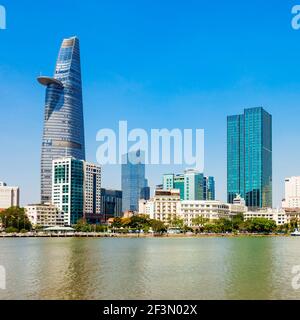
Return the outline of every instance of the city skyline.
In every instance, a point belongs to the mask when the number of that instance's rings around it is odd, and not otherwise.
[[[80,37],[83,51],[84,66],[83,75],[84,80],[85,120],[89,125],[87,129],[87,159],[94,163],[97,145],[95,134],[102,126],[114,128],[120,119],[128,119],[130,126],[148,128],[154,127],[204,128],[206,132],[206,161],[205,172],[216,177],[217,199],[226,200],[226,115],[239,113],[242,108],[263,105],[274,117],[274,206],[279,206],[284,195],[284,178],[299,174],[297,160],[299,151],[295,150],[299,133],[293,112],[297,111],[300,90],[296,73],[298,38],[299,34],[290,28],[290,7],[286,4],[277,4],[271,17],[265,17],[266,6],[253,4],[247,5],[247,14],[251,17],[256,17],[256,26],[244,24],[237,11],[233,12],[236,2],[230,1],[223,8],[227,15],[226,19],[221,17],[222,30],[213,26],[206,17],[215,12],[216,4],[194,5],[194,10],[184,9],[185,23],[184,28],[175,13],[179,5],[170,11],[168,24],[163,19],[170,8],[165,4],[158,11],[156,2],[146,12],[141,6],[137,12],[142,16],[132,14],[133,24],[122,18],[117,26],[113,24],[114,18],[120,17],[113,5],[106,4],[100,19],[87,21],[79,27],[70,18],[75,14],[93,13],[102,7],[92,2],[83,8],[74,6],[65,20],[51,8],[46,9],[41,3],[35,11],[29,12],[26,18],[33,22],[26,35],[21,32],[25,20],[12,4],[5,4],[10,16],[14,16],[14,21],[9,21],[9,28],[0,34],[3,47],[1,51],[1,94],[3,106],[1,113],[2,140],[1,179],[12,185],[21,185],[21,204],[37,202],[39,198],[39,151],[35,147],[40,144],[43,92],[34,81],[35,75],[52,73],[53,61],[57,54],[57,48],[62,38],[76,34]],[[120,189],[120,167],[103,167],[103,187]],[[182,172],[185,168],[173,166],[148,167],[152,189],[160,180],[161,174],[167,172]],[[45,26],[43,32],[48,36],[46,41],[40,41],[41,35],[37,27],[46,16],[37,17],[36,12],[45,12],[61,21],[62,26]],[[109,37],[103,32],[97,33],[106,25],[111,29]],[[140,31],[130,32],[136,23],[141,23]],[[158,19],[153,31],[150,21],[153,17]],[[245,12],[244,4],[239,4],[240,12]],[[289,159],[289,166],[284,165],[287,154]],[[233,27],[238,26],[239,31],[231,33]],[[272,27],[264,27],[272,20]],[[257,35],[256,28],[261,28],[261,33]],[[118,34],[125,24],[124,33]],[[144,33],[148,36],[144,39],[140,36]],[[278,65],[286,66],[278,71]],[[69,7],[67,1],[62,7]],[[222,47],[222,53],[217,51]],[[31,121],[37,125],[31,126]]]

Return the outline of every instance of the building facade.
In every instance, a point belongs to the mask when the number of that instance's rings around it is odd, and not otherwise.
[[[83,163],[84,177],[84,188],[83,186],[84,194],[84,218],[88,221],[92,220],[97,221],[101,216],[101,188],[102,180],[101,167],[97,165],[89,163],[84,161]]]
[[[150,216],[150,219],[154,219],[162,221],[168,225],[172,220],[176,219],[178,211],[177,207],[180,202],[180,192],[176,188],[171,190],[156,190],[153,198],[147,201],[144,200],[140,200],[139,205],[139,214],[146,214]]]
[[[267,209],[263,209],[255,211],[249,211],[244,213],[244,219],[246,220],[250,220],[256,218],[264,218],[266,219],[275,221],[277,225],[282,225],[288,223],[289,221],[288,217],[285,211],[276,209],[266,208]]]
[[[7,186],[7,184],[3,182],[0,182],[0,210],[4,210],[9,208],[12,207],[19,207],[20,203],[20,191],[19,187],[15,187]]]
[[[286,178],[285,181],[285,197],[283,201],[282,202],[282,207],[285,208],[300,208],[300,177],[298,176],[293,176],[295,177]]]
[[[25,212],[32,225],[35,227],[53,227],[57,226],[62,227],[65,225],[64,217],[64,213],[55,206],[50,204],[33,204],[31,205],[25,206]]]
[[[172,190],[156,190],[155,196],[148,201],[140,200],[139,213],[148,215],[152,219],[160,220],[166,224],[170,224],[171,221],[175,219],[182,219],[185,225],[191,227],[195,226],[192,220],[200,216],[209,220],[210,221],[222,218],[227,218],[229,219],[238,214],[243,214],[247,212],[247,208],[242,201],[235,204],[228,204],[220,201],[198,200],[180,200],[180,194],[178,189],[174,189]]]
[[[122,191],[117,190],[113,190],[101,189],[101,212],[104,217],[105,222],[108,218],[114,217],[122,217]]]
[[[139,200],[148,197],[149,200],[149,189],[147,180],[145,177],[145,153],[139,150],[138,151],[129,153],[123,156],[122,167],[122,182],[121,180],[123,197],[122,204],[122,208],[123,212],[128,211],[138,211],[139,204]]]
[[[233,205],[231,208],[230,204],[224,203],[220,201],[210,201],[206,200],[198,201],[185,201],[180,202],[179,209],[179,217],[184,220],[184,222],[187,226],[192,227],[194,226],[193,219],[197,218],[200,216],[211,221],[216,220],[222,218],[230,218],[238,213],[242,213],[246,211],[246,207],[242,208],[242,212],[240,212],[241,208],[235,209]]]
[[[62,43],[56,65],[54,77],[48,77],[42,76],[38,78],[39,83],[46,87],[43,139],[42,144],[41,167],[41,203],[51,202],[52,190],[52,160],[68,156],[84,160],[85,156],[84,126],[83,115],[82,90],[81,74],[80,55],[79,41],[77,37],[73,37],[68,39],[64,39]]]
[[[231,204],[238,193],[246,200],[246,206],[253,208],[263,208],[272,207],[272,116],[260,107],[258,108],[245,109],[243,115],[228,116],[227,121],[227,184],[228,202]]]
[[[52,197],[53,204],[57,207],[64,213],[64,221],[65,225],[69,226],[77,224],[78,220],[83,219],[84,215],[84,162],[70,157],[53,160],[53,168]]]
[[[163,182],[162,189],[165,190],[177,189],[180,190],[180,196],[181,200],[189,200],[184,197],[186,196],[190,197],[192,196],[188,190],[190,191],[190,186],[191,182],[195,181],[199,175],[203,177],[203,184],[198,178],[198,182],[195,183],[199,185],[194,192],[192,197],[195,197],[195,194],[198,194],[199,199],[208,200],[215,200],[215,181],[214,177],[208,177],[204,176],[198,172],[196,172],[193,170],[188,170],[191,174],[191,178],[185,179],[186,174],[163,174]],[[199,192],[204,194],[200,195],[199,196]],[[185,186],[186,188],[186,195],[185,192]],[[187,183],[187,185],[184,184]]]
[[[101,168],[100,166],[70,157],[66,157],[53,160],[53,164],[52,201],[58,208],[64,212],[65,220],[65,224],[70,226],[76,224],[81,219],[85,219],[89,222],[99,223],[101,219]]]
[[[184,199],[184,188],[185,182],[184,175],[182,174],[174,175],[176,174],[164,174],[163,177],[163,190],[167,190],[176,189],[180,190],[180,197],[183,201]]]
[[[184,199],[187,200],[203,200],[204,198],[204,178],[203,173],[201,173],[193,169],[189,169],[185,171],[184,176]]]
[[[204,194],[203,199],[206,200],[215,200],[215,181],[214,177],[210,177],[212,176],[208,177],[204,177],[203,184],[203,190]]]

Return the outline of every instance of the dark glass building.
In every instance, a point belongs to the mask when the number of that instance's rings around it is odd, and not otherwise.
[[[138,211],[139,207],[139,200],[142,199],[148,200],[150,197],[150,190],[148,186],[148,182],[145,178],[145,167],[144,152],[137,150],[139,151],[129,153],[129,154],[123,156],[122,169],[122,189],[123,197],[122,204],[123,212],[130,211]]]
[[[227,121],[227,184],[228,202],[233,204],[233,200],[238,193],[244,198],[248,207],[253,208],[259,208],[272,207],[272,116],[262,108],[257,108],[245,109],[243,115],[228,116]]]
[[[122,191],[117,190],[113,190],[101,189],[101,202],[103,221],[107,221],[108,218],[117,217],[121,217],[122,215]]]
[[[54,77],[48,77],[42,76],[38,78],[39,83],[46,86],[46,92],[44,122],[41,163],[41,199],[42,203],[51,202],[52,182],[52,161],[55,159],[69,156],[85,161],[84,123],[83,116],[82,89],[81,74],[79,41],[77,37],[73,37],[68,39],[64,39],[61,46],[56,66]]]
[[[215,182],[214,177],[210,176],[208,177],[204,177],[203,187],[204,191],[204,200],[215,200]]]

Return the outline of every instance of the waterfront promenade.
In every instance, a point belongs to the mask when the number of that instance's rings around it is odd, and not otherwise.
[[[202,238],[223,237],[227,238],[250,237],[290,237],[290,234],[274,234],[244,233],[237,234],[229,233],[205,233],[195,234],[191,233],[173,234],[157,234],[135,233],[107,233],[85,232],[63,233],[51,233],[41,232],[37,233],[31,232],[29,233],[0,233],[0,238]]]

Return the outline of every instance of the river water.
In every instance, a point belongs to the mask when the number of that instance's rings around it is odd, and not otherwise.
[[[0,264],[6,269],[6,290],[0,289],[0,299],[300,299],[300,289],[292,285],[293,278],[297,275],[292,273],[293,267],[300,266],[300,238],[278,237],[242,237],[240,238],[147,238],[133,239],[111,238],[64,238],[0,239]],[[295,277],[294,283],[300,283]]]

